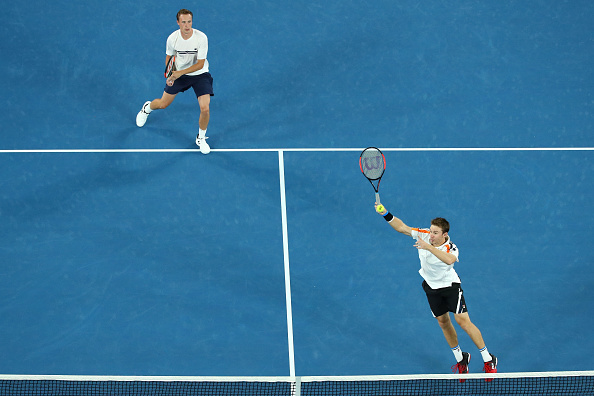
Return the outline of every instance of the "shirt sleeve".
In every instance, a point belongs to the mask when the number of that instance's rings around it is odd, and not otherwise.
[[[208,46],[208,40],[206,35],[202,34],[200,38],[199,43],[197,55],[197,59],[200,60],[205,59],[207,58]]]
[[[459,251],[456,245],[450,242],[451,243],[448,243],[447,253],[454,254],[456,257],[456,261],[459,261]]]
[[[411,237],[416,240],[420,238],[423,240],[427,241],[429,238],[429,230],[427,229],[413,228],[411,230]]]
[[[174,37],[175,36],[175,32],[169,36],[166,43],[166,55],[171,56],[175,55],[176,54],[175,45],[175,41],[176,41]]]

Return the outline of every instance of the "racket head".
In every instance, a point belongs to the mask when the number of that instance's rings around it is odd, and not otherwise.
[[[360,158],[360,168],[362,172],[367,179],[371,181],[380,180],[383,175],[385,171],[386,165],[385,157],[383,153],[378,148],[374,147],[368,147],[361,153]]]
[[[176,70],[175,65],[175,60],[176,56],[174,54],[172,57],[171,55],[167,63],[164,74],[165,76],[165,78],[169,78],[173,72],[174,71]]]

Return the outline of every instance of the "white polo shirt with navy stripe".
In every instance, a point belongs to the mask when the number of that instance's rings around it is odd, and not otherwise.
[[[200,60],[204,59],[205,61],[203,68],[195,72],[189,73],[186,75],[197,75],[205,73],[209,71],[209,65],[208,60],[206,60],[208,49],[208,42],[206,34],[196,29],[193,29],[193,34],[189,39],[185,40],[183,38],[180,30],[175,31],[168,37],[166,45],[166,54],[170,56],[176,55],[175,65],[177,70],[183,70],[195,64]]]
[[[421,265],[420,274],[427,283],[432,289],[436,289],[450,286],[454,283],[461,283],[460,279],[454,268],[454,264],[449,265],[440,260],[428,250],[420,249],[418,251]],[[421,239],[430,244],[430,230],[426,229],[412,228],[411,235],[415,240]],[[453,244],[448,236],[444,244],[436,248],[447,253],[456,255],[456,261],[458,261],[459,252],[455,244]]]

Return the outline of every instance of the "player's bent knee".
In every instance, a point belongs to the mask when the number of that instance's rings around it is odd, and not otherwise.
[[[451,323],[449,315],[446,314],[438,317],[436,317],[436,318],[440,326],[447,326]]]
[[[462,317],[460,316],[456,316],[456,321],[460,327],[461,327],[464,329],[468,328],[472,326],[472,323],[467,315]]]

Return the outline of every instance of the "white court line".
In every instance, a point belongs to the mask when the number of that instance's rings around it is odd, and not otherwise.
[[[293,333],[292,312],[290,277],[288,239],[288,233],[286,209],[285,181],[284,162],[284,155],[282,150],[278,150],[279,162],[279,169],[280,187],[281,203],[282,225],[284,263],[285,281],[286,303],[287,322],[288,334],[289,365],[290,369],[290,376],[295,377],[294,341]]]
[[[439,148],[386,148],[378,147],[383,151],[408,152],[446,152],[503,151],[594,151],[594,147],[533,147],[485,147]],[[7,153],[168,153],[179,152],[198,153],[199,149],[16,149],[12,150],[0,150],[0,154]],[[211,152],[317,152],[361,152],[365,147],[361,148],[273,148],[267,149],[263,148],[257,149],[211,149]]]
[[[300,376],[296,377],[278,376],[130,376],[108,375],[43,375],[15,374],[0,374],[0,380],[17,381],[27,380],[32,381],[119,381],[123,382],[145,381],[175,382],[179,381],[190,382],[294,382],[307,382],[340,381],[344,382],[361,381],[400,381],[430,379],[445,379],[458,380],[460,374],[416,374],[394,375],[370,375],[336,376]],[[544,372],[515,372],[493,373],[470,373],[464,375],[466,379],[482,379],[486,377],[501,378],[525,378],[594,376],[594,371],[546,371]]]

